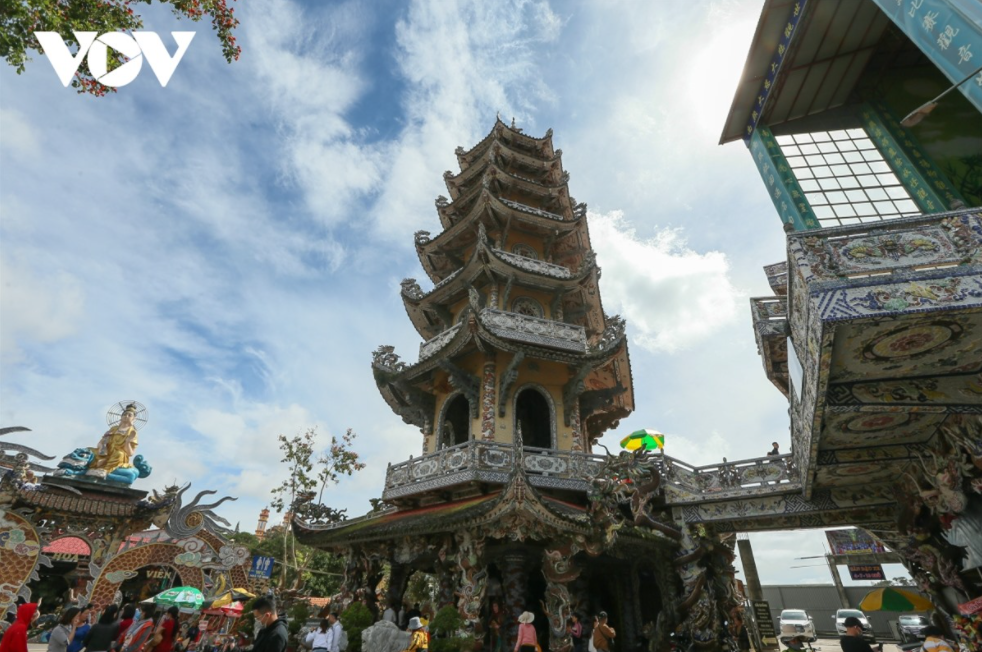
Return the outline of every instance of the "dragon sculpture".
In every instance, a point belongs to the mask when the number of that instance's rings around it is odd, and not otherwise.
[[[647,629],[651,636],[650,651],[665,649],[670,632],[677,631],[692,641],[696,649],[708,652],[719,649],[727,633],[725,625],[729,611],[738,604],[733,588],[733,559],[732,542],[726,542],[703,527],[678,529],[668,515],[658,510],[658,501],[663,500],[662,485],[662,459],[644,450],[613,455],[608,450],[606,459],[593,476],[589,493],[591,517],[606,547],[612,545],[619,533],[629,528],[655,531],[677,543],[680,549],[673,565],[681,581],[681,590],[677,596],[663,595],[663,608],[657,622]]]
[[[212,534],[223,538],[233,534],[230,522],[211,511],[227,501],[233,501],[237,498],[226,496],[213,503],[201,504],[202,497],[218,493],[213,490],[200,491],[188,505],[183,505],[183,495],[191,487],[189,483],[180,488],[170,486],[162,495],[154,489],[152,498],[148,499],[148,505],[156,505],[168,500],[174,500],[173,509],[163,513],[153,521],[154,525],[166,531],[168,535],[175,539],[184,539],[194,536],[204,529]]]

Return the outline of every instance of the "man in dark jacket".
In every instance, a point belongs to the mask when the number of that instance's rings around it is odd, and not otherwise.
[[[844,626],[847,633],[840,637],[840,646],[843,652],[875,652],[869,643],[862,638],[862,623],[857,617],[847,617],[844,621]],[[880,645],[878,650],[882,651],[882,645]]]
[[[272,597],[260,597],[253,603],[253,611],[256,621],[263,626],[256,638],[253,648],[253,652],[285,652],[288,640],[288,631],[286,623],[278,617]]]

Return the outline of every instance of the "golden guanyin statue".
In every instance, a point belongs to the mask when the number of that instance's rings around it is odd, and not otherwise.
[[[138,434],[134,423],[137,412],[137,406],[131,402],[123,411],[117,424],[110,427],[100,440],[98,445],[94,452],[94,457],[85,474],[89,476],[104,478],[118,469],[125,469],[132,468],[131,460],[134,455],[138,445]]]

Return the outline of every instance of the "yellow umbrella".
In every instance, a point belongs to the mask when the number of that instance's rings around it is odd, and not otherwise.
[[[234,588],[224,593],[217,597],[210,603],[209,608],[216,609],[229,605],[234,601],[238,601],[255,598],[256,596],[250,592],[240,588]]]
[[[896,588],[886,587],[870,591],[859,604],[859,608],[864,611],[893,611],[897,612],[914,611],[929,611],[934,609],[934,605],[926,598],[913,592]]]

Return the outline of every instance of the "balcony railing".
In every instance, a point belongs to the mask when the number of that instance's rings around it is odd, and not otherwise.
[[[569,279],[572,275],[571,271],[566,267],[527,257],[499,249],[495,249],[495,254],[505,261],[520,269],[559,279]]]
[[[499,337],[554,348],[582,353],[586,351],[587,338],[584,327],[577,325],[488,308],[480,312],[484,326]]]
[[[789,255],[806,281],[864,277],[889,274],[897,271],[915,269],[920,270],[982,262],[982,207],[944,213],[795,233],[789,236]]]
[[[434,337],[420,344],[419,359],[421,361],[431,356],[441,348],[455,336],[462,326],[462,324],[458,323]]]
[[[799,489],[798,476],[790,455],[781,455],[696,467],[660,454],[655,461],[662,475],[667,504],[683,504],[711,499],[724,499],[774,493],[787,493]],[[517,460],[515,447],[510,444],[474,440],[387,467],[383,499],[394,500],[453,486],[476,482],[494,484],[505,484]],[[586,492],[605,461],[606,456],[525,446],[522,459],[525,472],[533,486]]]
[[[516,451],[513,445],[473,440],[388,467],[383,498],[389,500],[431,491],[446,487],[474,482],[504,484],[516,463]],[[589,488],[589,478],[596,474],[603,462],[603,456],[530,447],[524,447],[523,466],[532,486],[585,491]]]

